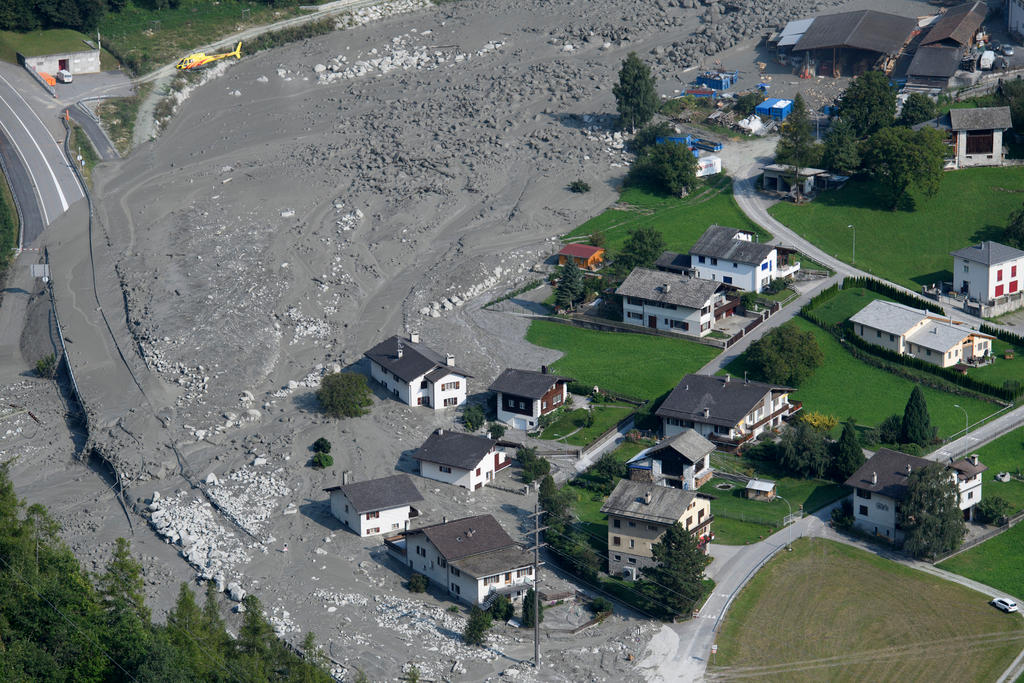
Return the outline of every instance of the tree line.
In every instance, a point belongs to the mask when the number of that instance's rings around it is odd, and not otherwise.
[[[181,584],[176,602],[163,625],[154,623],[145,602],[142,565],[132,556],[128,541],[120,537],[102,574],[87,573],[58,535],[59,527],[42,505],[27,505],[15,495],[6,466],[0,466],[0,681],[152,682],[183,683],[194,681],[328,683],[332,679],[324,668],[326,660],[311,632],[303,643],[304,658],[300,657],[273,633],[257,597],[250,595],[243,600],[244,614],[237,640],[228,633],[220,612],[220,596],[213,584],[207,582],[202,605],[188,584]]]

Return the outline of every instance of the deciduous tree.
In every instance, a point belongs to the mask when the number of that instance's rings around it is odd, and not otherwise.
[[[670,142],[647,147],[640,153],[630,170],[628,178],[630,183],[646,183],[654,189],[675,196],[682,196],[697,183],[697,160],[686,145]]]
[[[911,93],[904,103],[898,121],[899,124],[907,127],[935,118],[938,110],[935,102],[929,97],[922,93]]]
[[[798,94],[794,99],[791,112],[782,125],[776,151],[776,162],[789,167],[790,183],[796,188],[799,197],[802,186],[799,180],[799,169],[810,166],[816,156],[816,144],[812,130],[809,115],[802,96]]]
[[[889,207],[893,211],[910,200],[909,190],[912,186],[918,188],[927,196],[933,196],[938,192],[944,161],[945,149],[942,134],[934,129],[926,128],[916,131],[900,127],[889,127],[879,131],[869,138],[863,149],[862,155],[864,169],[878,181],[880,192],[888,201]]]
[[[618,267],[627,272],[637,267],[651,267],[665,249],[665,241],[661,233],[651,227],[639,227],[630,230],[618,256],[617,261]]]
[[[1018,249],[1024,249],[1024,207],[1011,213],[1000,241],[1005,244]]]
[[[954,550],[960,545],[966,532],[966,528],[958,502],[957,485],[943,465],[922,461],[922,466],[913,470],[907,478],[907,494],[898,509],[898,520],[905,534],[904,549],[914,557],[929,558]]]
[[[848,122],[857,138],[863,138],[871,135],[882,129],[893,125],[896,109],[896,91],[889,83],[888,77],[882,71],[869,71],[853,79],[842,96],[838,113],[839,117]]]
[[[614,86],[613,91],[616,101],[622,127],[635,131],[637,127],[647,123],[658,109],[659,99],[655,90],[655,79],[649,68],[638,56],[635,52],[630,52],[624,61],[619,73],[619,82]]]
[[[850,124],[842,119],[836,119],[825,136],[822,163],[825,168],[835,173],[848,176],[856,173],[860,167],[861,161],[856,137]]]
[[[813,374],[814,370],[824,362],[824,357],[812,332],[803,332],[790,324],[775,329],[751,345],[747,355],[749,361],[759,374],[769,382],[797,387]]]
[[[330,373],[322,378],[321,385],[316,394],[325,413],[331,417],[337,418],[346,417],[357,417],[364,414],[368,407],[372,405],[372,395],[364,375],[350,372]]]
[[[825,433],[815,428],[811,424],[804,421],[798,421],[784,432],[781,440],[780,459],[780,464],[786,468],[804,477],[822,478],[829,469],[829,452],[825,439]]]

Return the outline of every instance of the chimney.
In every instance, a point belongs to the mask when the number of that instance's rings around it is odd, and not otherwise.
[[[906,471],[908,475],[912,472],[912,468],[911,464],[908,463],[906,466]]]
[[[396,357],[400,359],[402,358],[404,354],[404,349],[403,347],[400,343],[397,349]]]
[[[979,466],[979,461],[978,456],[976,453],[971,455],[971,461],[974,466]]]
[[[466,536],[467,538],[472,537],[475,532],[474,528],[469,528],[466,532]]]
[[[547,374],[549,373],[549,369],[547,365],[542,365],[541,368],[541,373],[543,374]]]
[[[706,419],[707,418],[710,416],[710,412],[709,408],[705,407],[703,410],[703,415]]]
[[[727,384],[730,382],[730,375],[728,374],[726,374],[724,379],[724,383]]]
[[[442,428],[438,428],[438,431],[437,429],[436,434],[440,436],[444,434],[444,429]]]
[[[447,517],[445,514],[442,518],[442,524],[447,524]]]
[[[417,344],[420,342],[420,336],[418,332],[411,332],[409,337],[409,341],[412,343]]]
[[[670,284],[666,282],[663,286],[663,292],[665,293],[669,293],[670,291]]]
[[[644,502],[646,505],[650,505],[652,500],[652,493],[649,489],[645,494],[644,498]]]
[[[445,358],[446,366],[453,367],[455,363],[455,358],[453,354],[447,353]]]
[[[872,475],[871,480],[872,481],[872,485],[877,485],[877,472],[872,471]]]
[[[343,485],[349,484],[351,479],[351,471],[345,470],[342,474],[342,481]]]

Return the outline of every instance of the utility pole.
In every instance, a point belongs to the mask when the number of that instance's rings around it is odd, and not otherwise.
[[[534,507],[534,512],[531,516],[535,522],[535,528],[530,532],[533,536],[533,546],[527,550],[532,550],[534,554],[533,569],[533,590],[534,594],[533,598],[534,624],[534,668],[539,669],[540,665],[539,642],[539,625],[540,621],[539,602],[539,567],[544,564],[539,559],[539,550],[544,545],[540,541],[539,533],[549,527],[540,527],[540,519],[543,514],[540,510],[538,499]]]

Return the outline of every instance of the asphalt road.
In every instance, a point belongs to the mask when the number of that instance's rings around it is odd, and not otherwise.
[[[20,78],[6,69],[0,75],[0,130],[8,139],[25,168],[29,182],[37,199],[44,226],[49,225],[72,205],[84,197],[82,189],[68,164],[57,142],[44,123],[15,86],[24,87]],[[27,80],[28,74],[19,74]]]
[[[3,160],[4,168],[15,199],[18,205],[22,222],[21,229],[21,246],[31,245],[42,233],[45,226],[40,206],[37,201],[30,175],[12,143],[4,133],[0,130],[0,156]]]
[[[67,109],[70,113],[71,119],[81,127],[94,146],[102,161],[118,160],[120,156],[99,124],[97,120],[77,106],[72,106]]]

